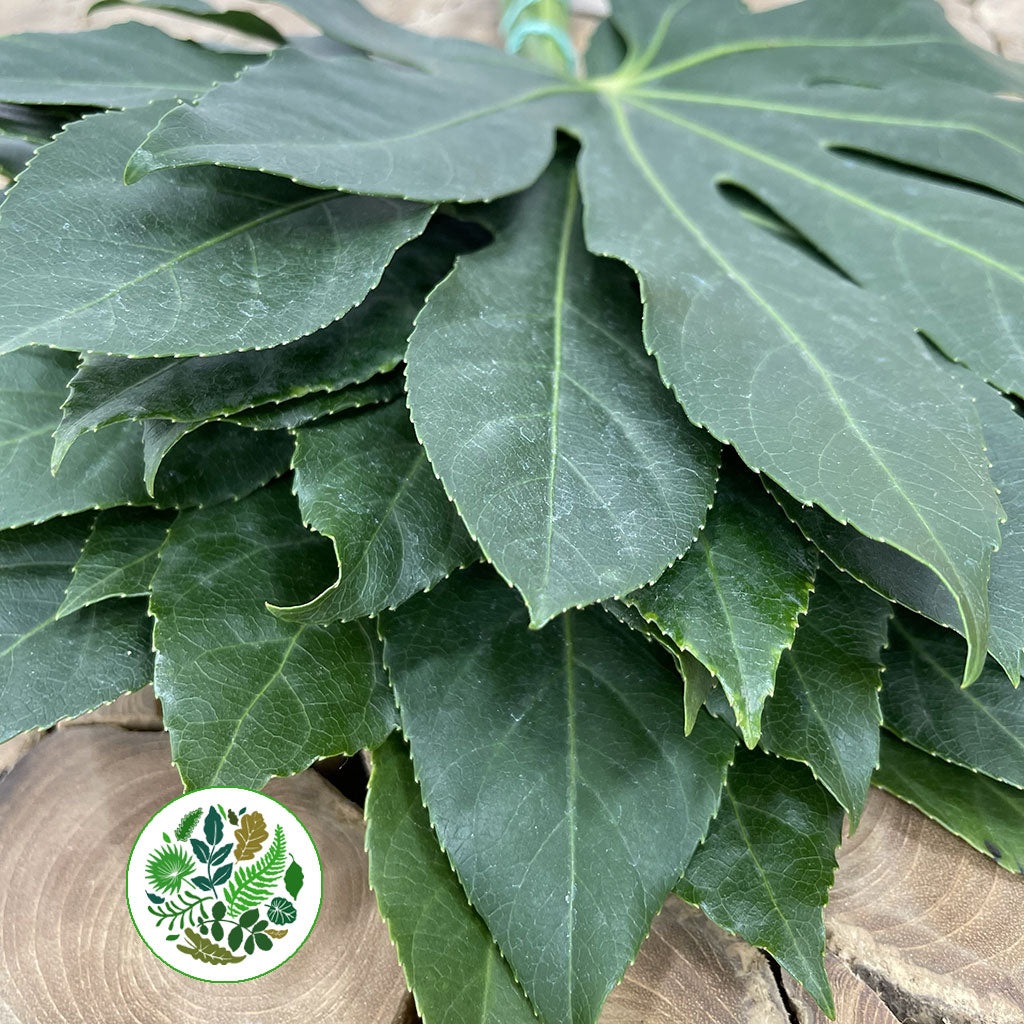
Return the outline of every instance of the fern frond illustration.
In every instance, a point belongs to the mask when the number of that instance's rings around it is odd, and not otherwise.
[[[149,912],[156,920],[157,928],[166,922],[169,930],[185,927],[186,919],[189,924],[195,924],[203,915],[202,905],[213,898],[213,895],[196,896],[186,891],[178,900],[169,900],[161,905],[147,908]]]
[[[228,907],[228,916],[235,917],[241,912],[256,907],[268,898],[284,872],[286,859],[285,838],[283,829],[279,824],[275,829],[274,838],[266,853],[251,865],[239,866],[231,882],[224,891],[224,899]]]
[[[178,893],[183,882],[195,869],[196,861],[180,847],[168,845],[151,853],[146,866],[146,877],[150,885],[159,892],[170,893]]]
[[[202,813],[202,808],[196,808],[185,815],[175,830],[175,838],[183,842],[189,838],[200,820]]]

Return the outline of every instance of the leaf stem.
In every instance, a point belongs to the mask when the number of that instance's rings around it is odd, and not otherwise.
[[[504,15],[499,27],[506,40],[506,49],[511,53],[520,53],[525,57],[560,72],[575,73],[577,58],[569,33],[570,16],[568,0],[503,0]]]

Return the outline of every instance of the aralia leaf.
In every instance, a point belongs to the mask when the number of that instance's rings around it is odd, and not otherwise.
[[[479,557],[479,552],[438,480],[413,430],[404,403],[397,403],[296,431],[294,486],[304,521],[333,540],[339,569],[338,580],[312,601],[293,607],[272,607],[275,614],[290,621],[309,622],[350,621],[393,607]]]
[[[441,1018],[452,1024],[535,1024],[533,1009],[480,917],[470,904],[432,828],[413,769],[406,743],[395,733],[373,752],[373,766],[366,801],[366,844],[369,860],[369,879],[418,1008],[426,1022]]]
[[[1012,327],[1024,307],[1024,277],[1017,243],[1024,215],[1018,203],[956,183],[956,178],[1021,197],[1021,129],[1016,104],[995,94],[1020,86],[1021,74],[972,52],[928,0],[904,3],[894,13],[890,0],[823,0],[755,15],[738,5],[701,0],[668,8],[658,0],[632,0],[615,13],[632,45],[621,69],[586,82],[509,71],[499,58],[452,50],[433,57],[403,36],[395,42],[403,61],[378,61],[368,75],[356,59],[318,62],[286,54],[168,115],[132,157],[128,176],[199,161],[254,166],[315,184],[436,200],[490,198],[531,181],[556,123],[583,140],[579,169],[590,250],[622,259],[638,273],[644,293],[646,341],[689,416],[798,498],[909,554],[934,572],[952,595],[969,641],[966,682],[983,668],[988,629],[987,580],[1000,514],[970,403],[928,358],[913,329],[923,323],[942,349],[1007,389],[1024,387],[1024,349]],[[772,236],[739,212],[718,185],[744,188],[779,213],[840,269],[848,262],[875,290],[857,287],[807,251]],[[323,146],[324,120],[291,116],[267,139],[266,111],[276,104],[319,112],[311,97],[331,95],[335,145]],[[344,38],[366,37],[365,16],[346,3],[335,11],[331,31]],[[501,151],[510,160],[482,161],[479,154]],[[919,168],[951,180],[924,181]]]
[[[890,606],[882,597],[831,567],[823,566],[818,570],[808,612],[799,626],[792,648],[782,655],[775,681],[775,693],[765,708],[761,741],[765,749],[784,757],[806,763],[850,815],[851,828],[856,828],[878,758],[879,728],[882,720],[878,692],[881,683],[882,649],[886,641]]]
[[[1008,870],[1024,874],[1024,791],[997,781],[986,775],[963,768],[904,743],[884,729],[881,742],[880,765],[872,783],[911,804]]]
[[[768,497],[755,477],[736,461],[726,461],[707,523],[691,549],[653,584],[627,596],[626,600],[683,649],[689,651],[719,680],[732,705],[748,746],[755,746],[759,737],[762,705],[773,690],[780,654],[792,644],[799,616],[806,610],[817,563],[817,554]]]
[[[93,115],[74,123],[39,152],[4,203],[0,229],[6,286],[0,304],[0,352],[31,344],[111,354],[146,356],[210,354],[275,346],[307,334],[341,317],[374,287],[397,248],[424,230],[431,208],[393,200],[309,190],[265,175],[208,168],[127,188],[121,178],[127,156],[170,104]],[[87,263],[88,275],[73,269]]]
[[[1024,789],[1024,689],[1011,687],[1004,675],[991,660],[980,678],[966,690],[959,685],[958,668],[963,658],[963,643],[956,635],[906,611],[898,611],[891,624],[889,645],[884,656],[885,670],[881,698],[885,726],[902,739],[930,753]]]
[[[699,906],[716,924],[765,949],[803,985],[828,1015],[836,1013],[824,966],[824,932],[823,911],[836,869],[835,850],[841,840],[842,810],[804,766],[755,751],[740,751],[729,773],[721,807],[702,845],[694,854],[675,890],[686,901]]]
[[[967,393],[974,400],[981,419],[991,470],[1007,519],[1001,526],[1000,548],[992,555],[989,587],[990,627],[988,648],[1015,686],[1019,680],[1024,642],[1024,419],[1015,410],[1013,404],[967,370],[949,367]],[[930,571],[894,548],[871,540],[853,529],[836,522],[819,509],[803,507],[775,486],[770,485],[771,491],[803,533],[835,563],[883,595],[943,625],[964,633],[952,596]]]
[[[432,463],[474,537],[502,575],[523,594],[536,627],[567,608],[617,596],[653,580],[690,545],[702,525],[714,491],[719,446],[689,423],[658,377],[656,366],[643,350],[637,325],[640,311],[632,275],[621,265],[591,256],[584,247],[575,177],[569,162],[560,158],[527,194],[507,201],[492,216],[505,219],[492,246],[459,259],[452,274],[434,291],[417,321],[406,358],[411,417]]]
[[[241,10],[231,10],[221,11],[197,0],[114,0],[99,0],[89,8],[89,14],[105,8],[157,10],[196,19],[203,23],[237,31],[275,45],[283,43],[285,38],[268,22],[251,11]]]
[[[143,464],[140,427],[132,424],[119,425],[102,438],[89,437],[69,456],[56,478],[49,469],[52,434],[60,420],[60,408],[68,378],[75,373],[76,357],[71,353],[42,349],[34,349],[0,355],[0,403],[4,409],[0,424],[0,470],[5,484],[0,489],[0,530],[90,509],[127,504],[152,504],[142,482]]]
[[[116,508],[99,513],[81,551],[57,614],[61,618],[89,605],[114,597],[147,596],[157,566],[159,549],[166,538],[174,514],[142,509]]]
[[[219,53],[173,38],[152,27],[135,24],[121,24],[94,31],[67,33],[27,33],[0,37],[0,101],[11,103],[106,107],[140,107],[157,100],[194,98],[220,81],[230,81],[248,65],[264,60],[261,55]]]
[[[473,233],[446,218],[435,218],[422,236],[398,250],[380,282],[357,307],[323,329],[291,343],[265,349],[198,358],[135,358],[86,355],[70,383],[63,418],[56,432],[53,459],[56,466],[80,434],[126,419],[162,419],[183,422],[198,422],[240,414],[266,404],[339,391],[395,368],[403,357],[415,317],[430,290],[449,269],[456,253],[471,245]]]
[[[76,716],[147,684],[152,679],[151,628],[143,602],[136,600],[104,601],[57,620],[57,613],[92,524],[92,515],[80,515],[0,533],[0,743],[22,731],[50,726],[62,718]]]
[[[528,630],[526,609],[489,567],[467,569],[381,618],[385,658],[431,821],[466,891],[542,1018],[590,1024],[627,966],[717,807],[722,781],[736,741],[729,729],[705,715],[685,738],[678,676],[652,645],[598,609],[570,612],[540,631]]]
[[[188,788],[234,784],[257,789],[271,776],[299,772],[319,757],[376,745],[392,728],[395,714],[372,626],[364,622],[324,627],[283,623],[264,609],[264,599],[294,599],[315,588],[331,566],[330,545],[303,528],[287,482],[283,480],[241,500],[181,514],[170,531],[153,584],[151,609],[157,621],[153,640],[159,653],[155,679],[174,759]]]

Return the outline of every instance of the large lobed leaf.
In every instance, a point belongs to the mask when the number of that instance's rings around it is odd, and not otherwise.
[[[453,272],[430,296],[409,342],[407,377],[411,416],[431,461],[473,535],[500,573],[522,592],[536,627],[568,608],[619,595],[653,580],[694,541],[714,492],[719,446],[691,425],[658,378],[656,366],[641,348],[633,277],[622,265],[592,257],[584,248],[577,186],[570,162],[560,158],[533,189],[491,212],[498,236],[490,247],[459,259]]]
[[[430,818],[469,897],[543,1019],[591,1023],[647,933],[651,921],[713,816],[736,739],[725,725],[704,715],[686,738],[677,675],[645,640],[597,609],[569,613],[542,630],[531,632],[523,605],[488,568],[468,569],[381,619],[386,661]]]
[[[395,712],[381,664],[376,634],[366,621],[322,627],[281,623],[263,607],[264,599],[297,600],[316,587],[331,564],[329,544],[304,530],[286,480],[241,500],[179,515],[168,536],[152,586],[151,610],[156,619],[154,640],[158,653],[155,679],[174,758],[189,788],[223,784],[260,788],[271,775],[299,772],[319,757],[376,745],[392,730]]]
[[[1022,210],[999,196],[848,155],[855,149],[1012,193],[1020,192],[1020,124],[1014,104],[993,94],[1013,84],[1013,74],[969,51],[930,0],[822,0],[758,15],[710,0],[668,7],[655,0],[636,0],[615,12],[630,47],[620,70],[583,83],[545,76],[469,47],[432,50],[430,44],[383,31],[379,48],[401,55],[402,64],[377,61],[370,72],[354,57],[326,62],[286,53],[190,106],[171,111],[130,160],[130,178],[158,168],[211,161],[260,168],[315,184],[431,199],[489,198],[533,181],[546,157],[556,123],[584,140],[580,166],[587,246],[594,252],[618,256],[637,271],[645,294],[645,340],[689,415],[799,499],[910,555],[937,575],[956,603],[969,643],[965,682],[983,668],[988,628],[987,579],[1001,511],[988,475],[979,423],[968,399],[930,359],[912,329],[924,325],[940,346],[1005,388],[1020,388],[1024,363],[1017,330],[1024,307],[1019,251]],[[719,184],[730,182],[776,208],[833,261],[871,287],[859,289],[806,250],[778,239],[738,212]],[[373,50],[365,13],[345,2],[330,14],[332,34]],[[266,110],[284,101],[290,114],[267,142]],[[310,96],[331,94],[330,144],[323,144],[324,118]],[[509,159],[489,160],[498,132]]]

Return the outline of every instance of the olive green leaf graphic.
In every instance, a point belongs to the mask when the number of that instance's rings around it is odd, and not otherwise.
[[[216,944],[211,940],[203,937],[190,928],[185,928],[185,934],[192,946],[178,945],[177,949],[199,961],[215,965],[240,962],[245,959],[244,956],[234,956],[231,951]]]
[[[266,934],[274,939],[280,939],[285,937],[288,933],[288,929],[276,929],[266,928]]]
[[[224,898],[228,907],[229,916],[234,917],[241,911],[246,911],[256,907],[269,897],[285,870],[285,838],[283,829],[279,824],[275,829],[274,838],[266,853],[252,864],[240,867],[224,892]]]
[[[281,897],[275,897],[270,903],[267,910],[267,918],[275,924],[281,925],[290,924],[295,921],[297,914],[294,905],[289,901]]]
[[[196,808],[184,815],[179,824],[175,830],[174,834],[177,839],[183,842],[189,839],[200,819],[202,814],[202,808]]]
[[[192,857],[177,846],[168,845],[151,853],[146,866],[146,877],[150,885],[158,891],[168,893],[177,893],[186,877],[195,869],[196,865]]]
[[[284,884],[286,890],[293,900],[295,900],[304,883],[304,876],[302,868],[293,857],[292,863],[287,870],[284,877]]]
[[[252,860],[262,847],[263,844],[269,837],[263,816],[258,812],[254,811],[242,816],[240,826],[234,833],[237,843],[234,853],[235,861],[241,861]]]

